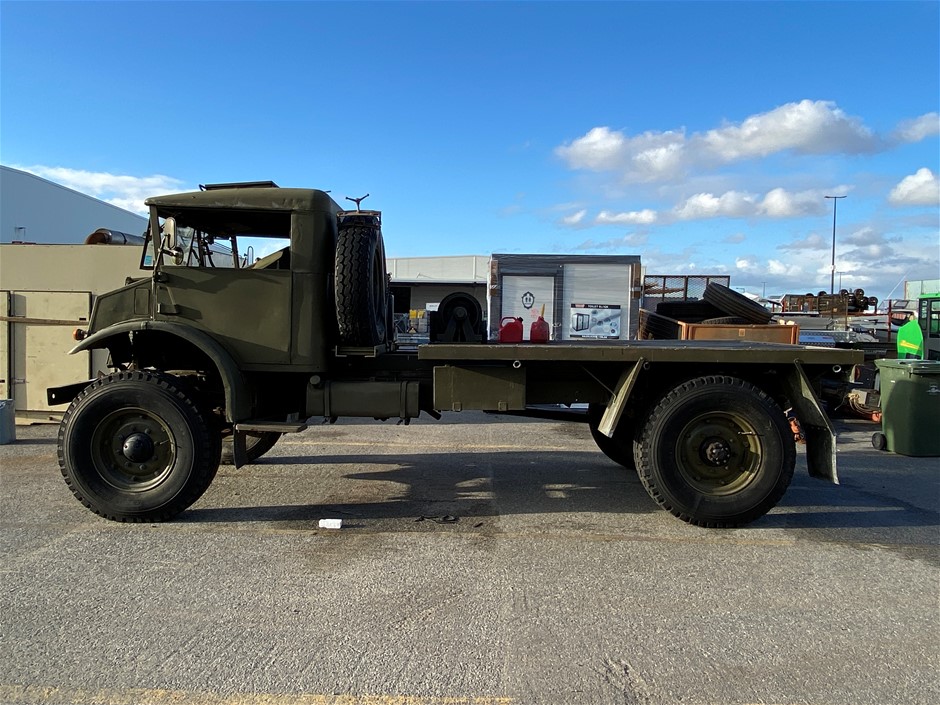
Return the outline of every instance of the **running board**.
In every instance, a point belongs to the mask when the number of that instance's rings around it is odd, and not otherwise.
[[[233,465],[237,469],[249,464],[246,445],[246,434],[252,432],[296,433],[308,429],[306,422],[290,421],[260,421],[246,421],[235,424],[233,436]]]
[[[304,422],[283,422],[261,421],[256,422],[250,421],[235,423],[235,430],[245,432],[265,432],[292,433],[301,432],[307,429],[308,425]]]

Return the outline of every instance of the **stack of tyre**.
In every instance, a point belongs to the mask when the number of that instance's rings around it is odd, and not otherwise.
[[[846,301],[846,311],[849,313],[858,313],[865,312],[869,307],[876,308],[879,300],[875,297],[867,297],[863,288],[859,288],[853,291],[845,289],[840,290],[840,294]]]
[[[877,297],[866,295],[864,289],[860,288],[853,291],[846,289],[841,289],[839,293],[831,295],[824,291],[819,291],[817,295],[808,291],[804,298],[809,302],[808,310],[826,313],[836,309],[849,313],[863,313],[870,308],[877,308],[878,302]]]
[[[700,300],[663,301],[656,306],[655,312],[644,309],[640,311],[638,334],[639,339],[679,339],[681,335],[681,323],[730,325],[742,325],[765,324],[770,322],[773,314],[759,303],[728,287],[712,282],[707,285]]]

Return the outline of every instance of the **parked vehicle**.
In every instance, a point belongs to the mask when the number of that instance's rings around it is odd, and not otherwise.
[[[859,352],[747,341],[658,340],[527,343],[442,342],[407,351],[396,347],[379,211],[343,210],[326,192],[253,183],[149,199],[150,221],[141,263],[150,274],[97,298],[87,329],[73,352],[106,348],[111,368],[95,379],[48,390],[50,404],[70,404],[59,431],[58,455],[62,473],[76,497],[93,512],[117,521],[160,521],[170,519],[194,503],[213,482],[227,440],[236,467],[257,459],[284,434],[303,430],[310,418],[363,417],[400,420],[465,410],[526,413],[536,404],[589,405],[585,419],[601,450],[616,462],[635,470],[653,500],[679,518],[703,526],[723,527],[745,524],[765,514],[783,496],[794,471],[796,451],[787,409],[799,419],[806,442],[809,473],[836,482],[835,437],[817,396],[821,378],[861,361]],[[239,258],[238,238],[284,238],[290,244],[245,267]],[[212,245],[220,241],[233,253],[225,268],[211,258]],[[187,232],[185,251],[178,235]]]

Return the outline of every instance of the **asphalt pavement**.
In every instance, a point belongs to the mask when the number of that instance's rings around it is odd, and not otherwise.
[[[689,526],[656,507],[634,475],[597,452],[585,425],[464,413],[405,427],[375,422],[342,422],[286,437],[257,464],[238,470],[225,466],[200,502],[169,524],[124,525],[98,518],[75,501],[58,472],[54,426],[17,427],[17,442],[0,448],[0,703],[62,705],[253,705],[660,704],[888,705],[940,703],[940,458],[908,458],[874,450],[868,441],[875,425],[861,420],[839,420],[839,487],[808,477],[801,452],[793,485],[776,509],[745,529],[717,530]],[[341,530],[317,528],[327,518],[343,520]]]

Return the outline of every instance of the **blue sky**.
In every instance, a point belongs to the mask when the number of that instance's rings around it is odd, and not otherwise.
[[[883,298],[903,279],[940,278],[940,2],[596,2],[96,3],[1,2],[0,11],[0,161],[134,210],[146,196],[194,189],[201,183],[271,179],[282,185],[329,189],[337,201],[370,192],[366,206],[383,210],[388,256],[428,256],[500,252],[640,254],[650,274],[730,274],[732,285],[768,295],[829,289],[833,195],[847,195],[838,208],[836,268],[844,286]]]

